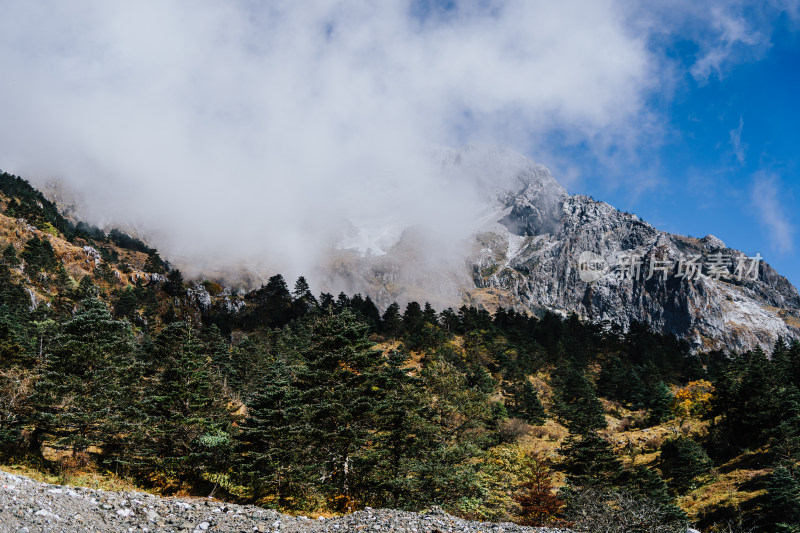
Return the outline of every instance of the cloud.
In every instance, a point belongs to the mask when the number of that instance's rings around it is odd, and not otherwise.
[[[237,261],[290,274],[308,271],[348,226],[345,221],[385,236],[393,227],[423,224],[445,240],[462,237],[470,232],[478,200],[470,183],[455,183],[437,174],[426,155],[429,145],[457,146],[474,140],[509,145],[579,173],[556,154],[563,146],[581,147],[598,157],[627,147],[630,153],[652,144],[657,118],[648,101],[669,86],[674,72],[655,44],[659,32],[675,31],[674,21],[683,20],[696,3],[686,2],[669,20],[670,31],[657,23],[657,9],[620,0],[456,3],[446,9],[419,2],[278,1],[266,3],[243,1],[222,3],[211,0],[126,3],[86,0],[68,3],[5,1],[0,26],[0,166],[40,182],[59,177],[84,194],[85,216],[94,222],[140,227],[170,258],[195,265],[225,266]],[[750,44],[750,26],[720,6],[711,21],[727,57],[713,60],[707,47],[693,72],[717,71],[743,44]]]
[[[690,70],[692,75],[699,81],[707,81],[712,74],[716,74],[721,77],[723,72],[723,68],[732,62],[732,58],[743,50],[754,50],[761,51],[769,46],[769,35],[763,33],[749,21],[744,13],[733,13],[719,6],[715,6],[710,10],[711,18],[710,28],[714,38],[705,40],[699,57]]]
[[[761,224],[766,231],[772,247],[777,251],[783,253],[791,252],[794,247],[794,237],[795,229],[789,218],[785,213],[780,200],[779,181],[775,175],[759,171],[753,178],[752,191],[752,201]]]
[[[648,2],[632,1],[626,2],[626,7],[632,14],[632,25],[649,38],[653,47],[660,50],[661,68],[673,76],[670,80],[679,84],[684,71],[700,84],[705,84],[713,77],[724,78],[730,70],[741,63],[760,59],[772,47],[771,39],[774,28],[783,15],[796,22],[800,9],[798,0],[771,0],[767,2],[715,0],[700,2],[693,0],[668,0],[660,2]],[[694,52],[688,52],[682,60],[684,64],[677,64],[671,61],[676,49],[676,42]]]
[[[462,7],[436,15],[418,13],[410,3],[315,2],[223,3],[209,1],[116,3],[84,1],[75,4],[7,2],[0,26],[0,68],[6,75],[0,90],[0,114],[5,118],[0,138],[0,161],[3,167],[41,180],[57,176],[84,192],[89,216],[98,222],[139,224],[173,257],[219,261],[238,259],[291,270],[305,270],[333,237],[340,219],[375,226],[424,222],[447,234],[462,233],[473,215],[470,190],[436,178],[423,154],[430,144],[456,145],[475,139],[503,143],[514,138],[541,138],[566,124],[576,139],[627,136],[626,124],[642,114],[644,88],[650,83],[646,43],[626,31],[624,14],[613,2],[571,3],[510,2],[486,7]]]
[[[730,144],[734,155],[740,165],[744,165],[745,161],[745,156],[747,145],[742,143],[741,137],[743,128],[743,118],[740,116],[738,127],[729,131]]]

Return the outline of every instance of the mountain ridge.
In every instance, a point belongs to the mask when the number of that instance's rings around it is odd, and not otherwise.
[[[607,203],[582,195],[569,195],[546,168],[506,148],[470,145],[458,150],[445,148],[435,153],[444,172],[462,182],[477,183],[484,199],[484,211],[469,243],[471,250],[463,264],[454,262],[438,272],[423,268],[419,274],[412,268],[426,249],[407,233],[380,260],[354,254],[329,269],[327,283],[344,280],[349,291],[368,293],[379,305],[426,293],[428,299],[444,306],[476,302],[492,311],[501,305],[538,314],[543,311],[574,313],[587,320],[616,323],[627,329],[633,321],[646,323],[656,330],[686,338],[696,350],[770,348],[781,337],[788,340],[800,337],[800,295],[795,287],[760,257],[753,279],[741,279],[742,270],[737,272],[737,261],[754,261],[711,235],[700,240],[661,231],[633,214],[622,212]],[[639,257],[639,274],[618,280],[611,270],[590,283],[580,279],[579,261],[582,251],[598,255],[608,266],[617,266],[625,254]],[[697,276],[680,276],[679,262],[700,255]],[[652,261],[670,261],[675,269],[667,273],[660,264],[661,279],[648,271]],[[729,262],[709,276],[706,262],[719,255]],[[495,291],[487,300],[486,290]]]

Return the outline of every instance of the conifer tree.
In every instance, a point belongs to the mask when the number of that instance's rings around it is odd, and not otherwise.
[[[173,269],[167,276],[167,281],[164,285],[164,289],[170,296],[182,296],[184,292],[184,280],[181,271],[177,269]]]
[[[11,313],[15,314],[19,312],[27,311],[31,302],[30,298],[23,288],[15,282],[10,270],[6,264],[0,264],[0,305],[5,305]]]
[[[133,349],[131,333],[127,323],[114,320],[104,303],[94,296],[82,301],[82,307],[77,314],[61,324],[57,335],[47,347],[41,379],[37,382],[34,402],[39,413],[38,421],[43,430],[57,436],[58,446],[71,448],[73,452],[81,451],[90,446],[101,446],[128,427],[129,418],[125,408],[134,396],[132,388],[137,381],[133,361]]]
[[[272,327],[285,325],[292,317],[292,296],[282,275],[277,274],[270,277],[266,285],[257,290],[254,295],[257,306],[255,312],[255,318],[260,324]]]
[[[10,312],[10,309],[4,304],[0,304],[0,370],[16,366],[30,367],[34,364],[36,360],[29,352],[26,346],[26,339],[25,330],[18,316]]]
[[[511,413],[514,416],[522,419],[533,425],[539,425],[544,423],[546,416],[545,410],[538,396],[538,392],[531,382],[526,379],[513,385],[514,403]]]
[[[593,430],[585,431],[579,433],[571,430],[564,442],[561,449],[561,454],[565,457],[564,468],[569,486],[576,487],[596,486],[611,487],[615,486],[622,474],[622,466],[621,462],[614,453],[610,443]]]
[[[305,277],[301,276],[296,280],[292,294],[292,316],[296,318],[304,316],[315,310],[318,306],[317,300],[311,292],[310,287]]]
[[[56,307],[60,312],[67,312],[70,305],[70,298],[76,286],[75,282],[69,274],[64,266],[63,262],[59,262],[56,274],[56,290],[57,294],[56,299]]]
[[[157,251],[153,250],[148,254],[148,258],[144,264],[143,269],[145,272],[162,274],[165,270],[165,263],[160,257]]]
[[[424,322],[428,323],[435,326],[439,325],[438,319],[438,315],[429,302],[426,302],[424,306],[423,313],[422,317]]]
[[[118,318],[132,318],[139,304],[135,289],[130,286],[116,291],[113,305],[114,309],[114,315]]]
[[[319,303],[319,308],[324,311],[329,313],[333,312],[333,309],[335,305],[335,300],[330,293],[324,292],[320,294]]]
[[[387,308],[382,317],[382,332],[386,335],[392,338],[397,338],[401,333],[403,325],[403,321],[400,313],[400,309],[398,303],[392,303]]]
[[[421,375],[428,400],[424,408],[425,418],[438,429],[427,437],[429,441],[414,467],[414,479],[421,494],[429,503],[432,499],[440,504],[449,503],[476,496],[479,492],[475,466],[468,460],[480,452],[481,447],[491,443],[491,435],[486,431],[491,415],[487,393],[466,386],[467,377],[453,365],[445,361],[435,359],[423,368]]]
[[[779,414],[779,421],[775,427],[767,430],[771,453],[779,462],[791,464],[800,460],[800,391],[795,385],[791,384],[787,386],[778,388],[775,392],[776,401],[776,409]]]
[[[658,424],[668,420],[674,416],[671,407],[674,398],[670,391],[669,387],[661,380],[656,387],[650,400],[648,406],[650,410],[648,419],[651,424]]]
[[[662,469],[669,479],[670,486],[680,493],[684,493],[692,488],[693,480],[698,476],[709,471],[713,465],[707,454],[700,444],[687,436],[666,441],[661,447],[661,456]]]
[[[519,523],[526,526],[535,527],[546,527],[556,522],[556,517],[564,505],[564,501],[554,494],[549,463],[538,456],[531,454],[529,459],[530,469],[530,474],[520,486],[513,497],[519,508],[518,514],[520,518]]]
[[[21,256],[25,263],[26,272],[30,274],[42,271],[51,272],[57,267],[58,262],[51,244],[49,240],[45,237],[41,239],[34,235],[25,245]]]
[[[577,369],[573,364],[565,363],[562,367],[558,368],[554,377],[554,387],[556,395],[555,409],[558,415],[571,430],[584,431],[606,428],[606,423],[602,406],[597,398],[594,387],[584,371]]]
[[[403,328],[406,334],[412,334],[420,330],[424,322],[424,317],[422,309],[418,302],[413,301],[408,303],[402,318],[403,322]]]
[[[776,533],[796,533],[800,524],[800,483],[790,469],[784,466],[778,466],[770,476],[764,509],[768,521]]]
[[[300,401],[299,391],[295,385],[293,371],[283,360],[277,360],[268,366],[261,384],[248,405],[248,415],[239,425],[240,432],[237,436],[236,450],[237,454],[236,467],[238,474],[253,491],[254,499],[259,500],[269,495],[275,495],[280,505],[288,505],[287,499],[293,492],[293,485],[302,483],[300,458],[301,448],[300,434],[304,424],[303,407]]]
[[[432,444],[430,437],[437,429],[424,415],[424,393],[421,380],[417,377],[410,375],[405,367],[406,357],[396,350],[390,354],[386,365],[381,368],[376,378],[375,385],[380,391],[375,403],[376,427],[373,445],[361,459],[363,470],[367,473],[362,483],[362,497],[378,503],[386,502],[394,508],[412,506],[419,503],[421,498],[414,474],[416,467],[429,451]]]
[[[154,340],[149,358],[158,363],[158,370],[148,383],[141,409],[145,418],[138,435],[138,454],[148,459],[144,469],[164,472],[169,478],[187,482],[198,481],[223,468],[230,455],[232,443],[228,437],[229,422],[219,384],[211,371],[211,358],[191,326],[183,322],[175,322],[165,327]]]
[[[9,267],[16,267],[20,265],[20,260],[18,256],[15,248],[13,244],[9,243],[3,250],[2,255],[2,262]]]
[[[374,410],[376,391],[373,387],[382,359],[379,353],[371,349],[372,344],[366,336],[367,326],[358,320],[348,309],[339,314],[317,317],[311,324],[311,344],[300,352],[304,365],[298,369],[297,378],[301,401],[306,407],[305,412],[306,428],[301,436],[306,445],[304,461],[305,465],[329,480],[324,490],[335,490],[339,496],[351,497],[352,481],[360,475],[353,472],[354,459],[376,426]]]

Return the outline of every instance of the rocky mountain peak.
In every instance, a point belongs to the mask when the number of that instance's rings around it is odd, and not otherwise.
[[[515,193],[507,192],[501,198],[506,209],[497,220],[504,229],[490,228],[479,236],[473,278],[477,287],[504,291],[525,308],[534,312],[544,310],[577,314],[585,319],[618,323],[626,327],[634,321],[646,323],[658,330],[687,338],[696,349],[724,348],[742,350],[758,346],[769,348],[780,336],[786,339],[800,337],[800,296],[796,288],[759,257],[752,257],[727,247],[724,242],[712,235],[697,239],[662,232],[632,214],[621,212],[610,205],[584,196],[568,196],[547,171],[530,163],[527,168],[536,168],[537,179],[530,180]],[[592,273],[583,271],[586,257],[591,258]]]

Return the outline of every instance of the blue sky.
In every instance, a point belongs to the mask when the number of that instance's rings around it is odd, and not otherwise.
[[[800,186],[800,38],[796,21],[782,13],[755,31],[760,31],[762,40],[757,51],[746,48],[732,52],[721,67],[707,76],[695,77],[691,71],[698,59],[698,45],[676,31],[652,51],[670,58],[677,72],[674,92],[667,98],[655,98],[649,105],[665,128],[654,147],[640,146],[638,158],[626,159],[631,163],[621,171],[634,179],[618,180],[608,176],[615,171],[603,166],[598,174],[587,168],[597,161],[591,154],[571,147],[569,155],[585,161],[580,178],[570,185],[570,193],[590,194],[623,210],[634,212],[662,230],[699,237],[713,233],[729,246],[752,254],[759,253],[781,273],[800,287],[800,248],[798,238]],[[638,187],[634,184],[637,174],[645,185]]]

